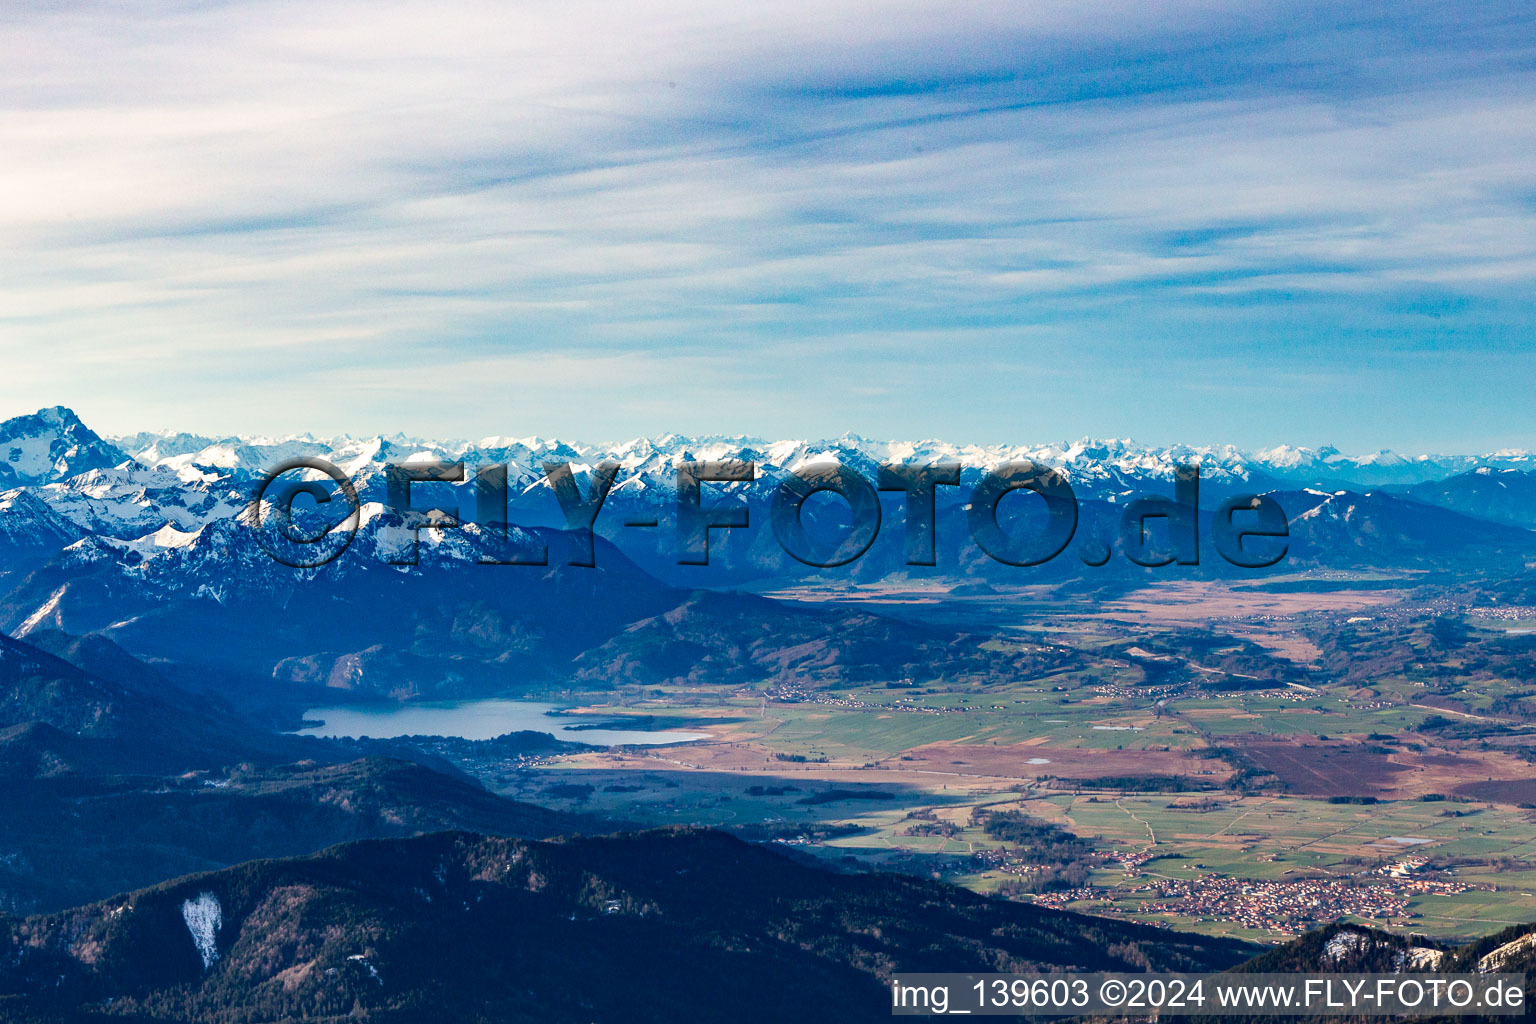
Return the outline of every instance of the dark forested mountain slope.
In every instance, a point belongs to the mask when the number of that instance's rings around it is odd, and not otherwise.
[[[990,900],[950,886],[889,875],[839,875],[793,862],[772,851],[703,830],[675,830],[546,843],[455,833],[351,844],[303,859],[249,863],[49,916],[0,920],[0,1015],[61,1014],[57,1019],[85,1019],[97,1007],[134,1019],[207,1023],[268,1020],[474,1021],[883,1020],[890,1014],[882,981],[892,970],[1025,970],[1039,967],[1208,970],[1232,966],[1253,950],[1242,944]]]
[[[496,796],[474,784],[404,761],[375,757],[337,765],[299,764],[265,769],[246,764],[221,777],[198,772],[185,778],[61,777],[26,781],[0,780],[0,798],[6,807],[0,833],[0,909],[27,911],[65,907],[195,871],[207,871],[254,858],[303,855],[343,841],[376,837],[401,837],[459,827],[493,834],[540,838],[598,828],[585,819]]]

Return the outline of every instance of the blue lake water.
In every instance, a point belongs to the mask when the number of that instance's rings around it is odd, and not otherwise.
[[[305,719],[324,723],[300,730],[299,735],[339,738],[369,737],[382,739],[413,735],[450,736],[474,740],[490,739],[507,733],[527,730],[545,733],[561,740],[597,745],[663,745],[688,742],[709,738],[707,733],[698,732],[609,729],[574,729],[570,726],[603,719],[599,716],[572,716],[547,714],[561,709],[546,703],[501,699],[399,705],[360,705],[316,708],[305,711]]]

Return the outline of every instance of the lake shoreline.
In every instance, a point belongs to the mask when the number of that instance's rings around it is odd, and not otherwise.
[[[573,710],[542,702],[492,698],[474,700],[405,704],[353,704],[305,709],[302,717],[304,725],[295,735],[343,739],[390,739],[408,736],[441,736],[483,741],[514,732],[539,732],[560,740],[598,746],[665,746],[710,739],[708,732],[614,728],[621,723],[609,718],[585,724]]]

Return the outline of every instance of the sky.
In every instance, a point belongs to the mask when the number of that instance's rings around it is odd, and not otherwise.
[[[668,432],[786,437],[862,436],[1018,444],[1090,436],[1158,442],[1337,445],[1346,451],[1483,451],[1536,445],[1536,7],[1522,3],[844,3],[393,2],[9,3],[0,31],[0,414],[64,403],[103,434],[167,428],[201,432],[552,436],[598,442]]]

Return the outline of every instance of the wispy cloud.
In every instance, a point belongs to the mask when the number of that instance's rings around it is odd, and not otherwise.
[[[453,434],[531,432],[598,438],[664,430],[929,435],[1007,440],[1096,432],[1176,439],[1419,445],[1536,444],[1536,421],[1517,381],[1531,379],[1536,218],[1536,22],[1523,5],[1320,5],[1078,4],[879,5],[824,2],[756,9],[679,2],[626,11],[582,4],[163,4],[148,14],[110,5],[12,7],[0,42],[0,350],[14,367],[0,394],[13,409],[59,399],[116,430],[166,422],[211,429],[415,430]],[[1485,405],[1471,410],[1459,395],[1475,386]]]

